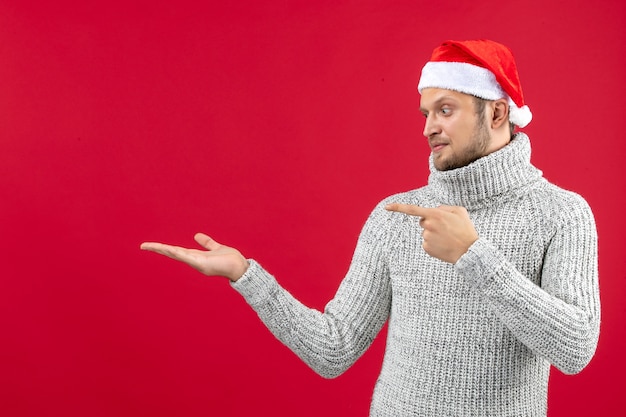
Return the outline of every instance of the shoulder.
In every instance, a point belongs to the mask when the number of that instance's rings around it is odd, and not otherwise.
[[[391,195],[383,199],[376,207],[383,207],[388,204],[391,203],[414,204],[415,205],[429,205],[429,202],[431,199],[428,185],[415,189]]]
[[[416,189],[390,195],[379,201],[370,213],[366,223],[366,227],[377,229],[381,233],[390,231],[399,223],[406,221],[406,215],[402,215],[398,213],[389,211],[384,208],[391,203],[397,203],[419,205],[428,205],[427,191],[427,187],[423,187]]]
[[[392,218],[395,217],[395,213],[388,212],[385,208],[388,204],[395,203],[416,205],[425,206],[431,206],[434,204],[432,200],[429,196],[428,186],[424,186],[413,190],[398,193],[390,195],[381,200],[374,208],[371,215],[375,216],[380,213],[385,213]]]
[[[409,217],[401,213],[389,211],[385,208],[388,204],[395,203],[417,205],[427,207],[431,207],[437,205],[429,195],[428,185],[420,188],[391,195],[381,200],[372,210],[368,219],[368,223],[389,231],[395,229],[398,225],[403,224],[409,221]]]
[[[542,216],[542,218],[547,220],[562,227],[572,223],[587,222],[594,222],[592,210],[587,201],[579,194],[573,191],[567,190],[545,180],[543,186],[535,188],[531,194],[531,201],[536,207]]]

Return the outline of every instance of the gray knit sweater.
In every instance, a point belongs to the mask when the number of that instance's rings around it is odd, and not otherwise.
[[[518,133],[509,145],[465,167],[449,171],[437,171],[432,165],[428,186],[385,199],[372,212],[361,233],[349,271],[323,313],[302,305],[253,260],[247,273],[232,286],[243,295],[269,329],[320,375],[331,378],[342,374],[368,348],[384,324],[389,322],[384,362],[371,400],[371,416],[475,417],[546,416],[548,376],[551,364],[567,374],[579,372],[593,357],[599,333],[600,311],[597,271],[597,236],[593,216],[586,202],[580,196],[549,183],[530,162],[530,142],[526,135]],[[454,266],[424,253],[418,218],[384,210],[385,203],[400,202],[429,207],[453,205],[466,207],[480,237]]]

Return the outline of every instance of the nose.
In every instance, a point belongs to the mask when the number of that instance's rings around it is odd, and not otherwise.
[[[425,119],[425,123],[424,127],[423,134],[426,138],[430,138],[432,135],[440,133],[440,128],[434,116],[432,115],[428,115]]]

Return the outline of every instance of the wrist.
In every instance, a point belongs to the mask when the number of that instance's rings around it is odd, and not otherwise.
[[[249,261],[242,256],[241,258],[234,268],[233,273],[230,275],[228,277],[231,282],[235,282],[245,274],[249,267]]]

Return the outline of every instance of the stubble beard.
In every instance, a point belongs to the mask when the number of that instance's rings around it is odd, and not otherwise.
[[[442,171],[452,170],[466,166],[484,156],[491,141],[491,137],[487,128],[486,127],[484,119],[479,116],[478,118],[478,122],[472,134],[471,140],[467,146],[459,152],[454,153],[446,159],[439,161],[435,159],[434,164],[436,169]]]

